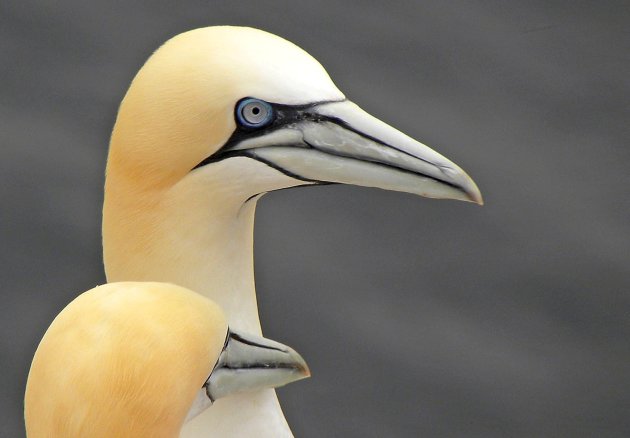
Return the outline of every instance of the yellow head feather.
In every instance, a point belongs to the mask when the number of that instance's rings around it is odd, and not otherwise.
[[[220,26],[197,29],[180,34],[168,41],[152,55],[135,77],[121,105],[111,141],[108,171],[120,167],[138,186],[171,184],[183,177],[197,164],[217,150],[235,129],[233,110],[235,103],[243,97],[253,96],[273,102],[295,104],[326,100],[339,100],[344,96],[335,86],[322,66],[309,54],[292,43],[272,34],[253,28]]]
[[[25,395],[25,414],[27,433],[30,438],[47,437],[177,437],[194,397],[209,375],[222,349],[227,331],[227,324],[223,313],[214,303],[198,294],[178,286],[161,283],[130,283],[105,284],[82,294],[67,306],[55,319],[44,336],[33,359]]]
[[[168,241],[173,237],[182,242],[182,236],[171,236],[171,229],[184,229],[197,233],[207,227],[209,213],[215,218],[235,214],[245,200],[255,193],[295,185],[296,181],[258,162],[241,158],[217,164],[211,172],[191,172],[192,168],[219,149],[235,130],[234,105],[244,97],[253,96],[273,102],[296,104],[344,98],[324,69],[312,56],[289,41],[260,30],[242,27],[219,26],[198,29],[180,34],[168,41],[152,55],[135,77],[120,107],[110,144],[103,214],[103,242],[106,271],[109,281],[131,280],[172,281],[198,291],[202,286],[177,275],[170,275],[170,269],[181,265],[190,266],[189,256],[198,257],[197,247],[174,250]],[[167,246],[173,263],[147,266],[144,260],[155,260]],[[209,248],[207,242],[196,235],[184,240]],[[204,258],[204,264],[217,266],[221,259],[213,255]]]

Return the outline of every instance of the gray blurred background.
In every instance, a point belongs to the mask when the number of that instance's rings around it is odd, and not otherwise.
[[[276,33],[300,45],[322,62],[342,91],[368,111],[444,153],[468,171],[483,191],[487,206],[432,200],[372,189],[337,186],[282,191],[266,196],[259,204],[256,231],[256,272],[262,321],[267,335],[296,347],[309,362],[314,377],[279,391],[286,414],[297,437],[488,437],[630,437],[630,1],[493,0],[361,1],[275,1],[91,2],[33,2],[4,0],[0,5],[0,278],[2,293],[0,312],[0,434],[9,438],[23,435],[22,396],[30,361],[41,336],[55,315],[77,294],[104,281],[100,239],[101,201],[108,139],[118,105],[132,77],[152,51],[170,37],[185,30],[215,24],[251,25]]]

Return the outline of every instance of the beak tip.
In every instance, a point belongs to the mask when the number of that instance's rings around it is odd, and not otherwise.
[[[484,205],[484,201],[482,196],[480,192],[477,190],[476,192],[472,193],[469,194],[471,201],[472,202],[480,206],[482,206]]]
[[[295,351],[296,350],[291,349],[291,355],[294,356],[295,369],[299,375],[299,379],[303,379],[311,377],[311,373],[310,369],[308,365],[301,355]]]
[[[304,376],[304,378],[309,378],[311,377],[311,373],[310,369],[306,363],[304,365],[304,369],[303,367],[302,372]]]
[[[311,372],[307,365],[306,367],[300,370],[300,372],[302,376],[302,378],[310,378],[311,376]]]
[[[469,201],[474,203],[480,206],[484,205],[483,197],[476,183],[468,175],[464,173],[465,177],[464,183],[461,186],[467,197]]]

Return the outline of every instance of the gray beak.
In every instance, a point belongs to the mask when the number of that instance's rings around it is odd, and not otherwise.
[[[217,399],[234,394],[284,386],[295,381],[310,377],[310,371],[304,359],[293,349],[283,344],[263,337],[239,333],[228,329],[226,342],[215,366],[202,388],[188,413],[187,421],[200,413],[211,405]]]
[[[228,334],[227,341],[218,361],[205,385],[207,395],[212,401],[231,394],[256,390],[266,388],[276,388],[310,376],[310,371],[304,359],[293,349],[285,345],[269,339],[257,336],[241,334],[230,330]]]
[[[425,145],[413,139],[370,115],[348,100],[336,102],[328,102],[302,107],[276,107],[280,121],[257,135],[245,136],[226,146],[214,160],[231,156],[245,156],[255,159],[299,180],[314,183],[338,183],[381,188],[387,190],[406,192],[432,198],[453,199],[483,204],[482,196],[475,182],[457,165]]]

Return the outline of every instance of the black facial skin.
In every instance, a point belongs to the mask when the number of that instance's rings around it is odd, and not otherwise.
[[[236,114],[233,114],[237,123],[237,128],[227,141],[219,150],[196,165],[192,170],[228,158],[238,156],[243,156],[256,159],[261,161],[259,157],[255,157],[247,150],[231,150],[232,147],[247,139],[263,136],[287,125],[305,121],[317,122],[326,121],[335,123],[350,129],[342,120],[322,115],[309,110],[312,108],[325,103],[329,103],[334,101],[322,101],[301,105],[287,105],[268,102],[271,105],[274,116],[272,122],[261,128],[253,128],[247,127],[239,123]],[[264,163],[294,178],[310,182],[322,182],[308,179],[295,175],[270,163]],[[249,96],[236,103],[235,107],[235,112],[242,100],[249,99]]]

